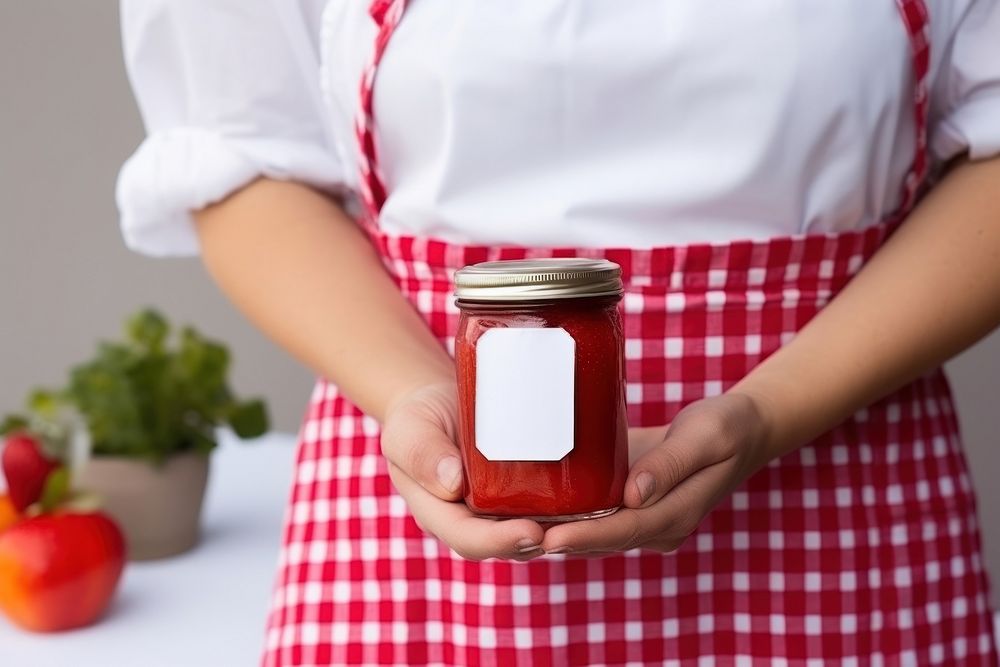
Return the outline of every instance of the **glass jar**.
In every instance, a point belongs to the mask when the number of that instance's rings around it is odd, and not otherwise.
[[[456,302],[461,314],[455,346],[459,399],[459,442],[466,474],[465,502],[474,513],[495,518],[524,517],[547,521],[567,521],[608,515],[621,507],[628,462],[623,330],[618,305],[623,294],[620,266],[605,260],[566,258],[487,262],[466,267],[456,272]]]

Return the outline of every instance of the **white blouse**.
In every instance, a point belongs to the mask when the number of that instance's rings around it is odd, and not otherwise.
[[[701,0],[506,0],[497,3],[414,0],[390,43],[376,81],[375,112],[381,162],[389,193],[380,224],[391,233],[432,236],[454,242],[540,246],[645,247],[851,229],[875,223],[894,209],[914,150],[913,75],[906,33],[893,0],[731,2],[722,5]],[[297,181],[349,197],[358,182],[353,127],[361,69],[371,56],[375,31],[366,0],[121,0],[125,59],[149,136],[122,168],[116,193],[128,246],[155,256],[198,252],[190,212],[222,199],[260,175]],[[1000,154],[1000,0],[929,0],[932,32],[931,150],[938,162],[968,151],[973,159]]]

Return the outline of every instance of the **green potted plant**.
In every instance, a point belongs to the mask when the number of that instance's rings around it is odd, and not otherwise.
[[[210,453],[217,446],[216,429],[228,425],[240,438],[261,436],[268,428],[267,410],[261,400],[240,401],[228,386],[229,352],[223,344],[207,339],[190,327],[184,327],[173,338],[167,320],[154,310],[144,310],[128,319],[124,340],[100,343],[94,358],[71,369],[68,385],[57,391],[36,391],[29,402],[29,415],[8,417],[5,426],[7,431],[30,423],[37,431],[69,409],[78,414],[89,438],[89,453],[74,475],[76,485],[98,493],[106,511],[121,523],[129,546],[130,559],[140,560],[164,557],[184,552],[197,544],[201,510],[209,472]]]

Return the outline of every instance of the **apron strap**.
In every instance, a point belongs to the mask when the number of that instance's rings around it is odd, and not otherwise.
[[[930,100],[929,81],[930,57],[931,46],[929,14],[925,0],[895,0],[909,39],[911,51],[912,68],[914,80],[914,107],[916,140],[914,158],[909,171],[904,180],[899,207],[889,218],[890,226],[898,225],[911,211],[923,193],[930,167],[930,158],[928,150],[928,121]]]
[[[384,180],[379,167],[375,130],[373,100],[375,76],[390,38],[403,16],[408,0],[373,0],[368,11],[378,27],[374,48],[370,62],[364,69],[360,84],[360,106],[355,125],[355,133],[359,147],[360,193],[365,209],[365,219],[363,223],[369,231],[376,231],[379,214],[387,196]],[[928,152],[928,130],[930,43],[929,16],[925,0],[895,0],[909,39],[914,80],[914,103],[916,143],[914,159],[903,183],[899,207],[888,219],[891,227],[901,222],[916,204],[926,182],[930,164]]]
[[[360,84],[360,108],[355,120],[355,133],[359,148],[360,183],[359,188],[362,201],[365,209],[364,224],[371,231],[375,230],[379,214],[386,198],[384,182],[379,166],[374,124],[373,99],[375,76],[389,40],[403,16],[408,0],[373,0],[368,11],[378,27],[374,48],[370,62],[364,69]]]

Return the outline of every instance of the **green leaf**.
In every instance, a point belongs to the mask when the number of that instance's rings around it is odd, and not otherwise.
[[[193,439],[193,445],[192,449],[196,452],[207,455],[211,453],[216,448],[217,444],[214,438],[201,433],[195,433]]]
[[[59,397],[56,392],[42,389],[35,389],[29,396],[27,403],[30,410],[39,416],[45,419],[52,419],[56,418],[61,406],[61,402]]]
[[[155,310],[147,308],[129,318],[126,324],[126,330],[129,341],[147,350],[153,350],[161,348],[169,333],[169,325],[164,317]]]
[[[257,437],[264,434],[268,429],[269,422],[266,407],[262,400],[256,399],[233,405],[230,409],[228,417],[228,422],[238,437],[245,439]]]
[[[224,345],[204,338],[193,328],[184,328],[181,333],[181,339],[177,359],[177,370],[180,381],[188,385],[190,390],[194,392],[193,397],[206,408],[216,407],[229,399],[229,392],[225,385],[229,364],[229,354]]]
[[[46,479],[42,494],[40,501],[43,511],[48,512],[58,507],[63,500],[67,495],[70,485],[70,474],[68,468],[62,466],[52,471]]]
[[[30,423],[28,418],[22,415],[12,414],[5,416],[2,422],[0,422],[0,435],[7,435],[16,432],[22,431],[27,429]]]
[[[147,438],[138,398],[142,391],[130,382],[127,371],[131,356],[121,347],[102,345],[95,359],[72,370],[68,392],[75,406],[85,419],[92,440],[93,452],[100,454],[127,455],[139,455],[147,446]]]

